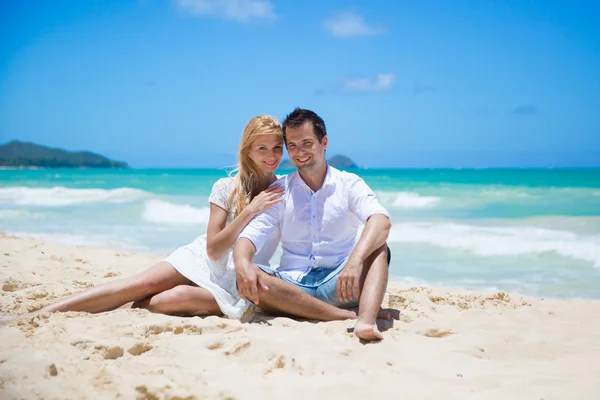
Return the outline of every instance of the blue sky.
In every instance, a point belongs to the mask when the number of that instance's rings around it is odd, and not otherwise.
[[[205,167],[231,165],[244,124],[255,114],[272,114],[281,119],[296,106],[313,109],[325,119],[330,138],[330,154],[345,154],[364,167],[600,166],[600,4],[594,1],[326,1],[231,0],[47,1],[0,1],[0,142],[18,139],[74,150],[90,150],[128,162],[135,167]]]

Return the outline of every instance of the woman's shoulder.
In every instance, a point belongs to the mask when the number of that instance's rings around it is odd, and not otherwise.
[[[211,198],[218,196],[224,198],[228,197],[233,190],[235,183],[235,177],[224,177],[226,178],[221,178],[216,181],[213,185],[211,192]]]
[[[226,177],[220,178],[213,184],[216,186],[222,186],[233,185],[235,180],[235,176],[230,176]]]

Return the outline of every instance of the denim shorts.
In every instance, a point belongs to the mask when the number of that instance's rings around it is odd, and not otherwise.
[[[314,268],[299,280],[291,276],[288,272],[276,270],[264,265],[256,264],[259,268],[269,275],[277,277],[300,288],[310,295],[329,304],[342,308],[353,308],[359,306],[359,298],[348,302],[344,302],[337,296],[337,284],[339,276],[345,265],[348,259],[347,257],[338,267],[332,268],[326,268],[320,267]],[[387,264],[390,265],[391,259],[391,250],[387,246]]]
[[[357,307],[359,303],[358,298],[349,302],[344,302],[337,296],[337,284],[339,275],[343,269],[347,260],[346,258],[338,267],[332,268],[327,268],[319,267],[313,268],[305,275],[298,279],[294,278],[286,271],[279,271],[264,265],[256,264],[261,270],[270,275],[279,278],[300,288],[313,297],[332,305],[342,308],[350,308]]]

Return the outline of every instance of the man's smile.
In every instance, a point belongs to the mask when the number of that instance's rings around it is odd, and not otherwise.
[[[305,156],[303,157],[297,157],[296,160],[300,163],[304,163],[310,160],[311,156]]]

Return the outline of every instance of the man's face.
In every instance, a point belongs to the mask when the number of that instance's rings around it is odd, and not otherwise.
[[[325,164],[325,151],[328,141],[326,135],[320,143],[313,129],[312,123],[308,122],[297,128],[287,128],[286,131],[287,148],[290,159],[299,171],[304,171],[308,172],[313,170],[317,170]]]

